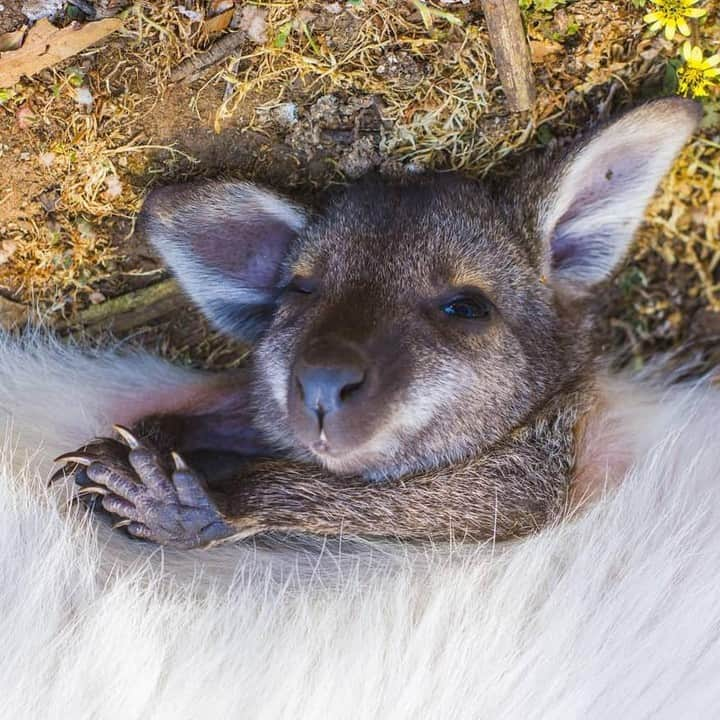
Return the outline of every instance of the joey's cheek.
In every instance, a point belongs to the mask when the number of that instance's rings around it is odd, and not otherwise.
[[[256,348],[252,358],[255,381],[255,403],[262,408],[268,409],[268,404],[273,401],[276,412],[286,413],[287,405],[287,389],[294,352],[294,337],[292,333],[275,331],[269,334]]]

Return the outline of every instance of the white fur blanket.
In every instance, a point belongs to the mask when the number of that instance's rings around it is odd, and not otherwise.
[[[70,512],[44,489],[50,457],[106,427],[105,411],[119,396],[140,394],[144,383],[171,383],[185,374],[148,359],[84,358],[67,350],[7,344],[0,352],[0,403],[7,425],[0,494],[0,717],[15,720],[173,718],[478,718],[523,720],[557,718],[700,718],[720,715],[720,497],[718,443],[720,396],[703,384],[664,393],[625,393],[625,409],[637,432],[647,434],[652,446],[620,489],[572,522],[511,546],[419,550],[389,545],[245,545],[184,554],[151,552]]]

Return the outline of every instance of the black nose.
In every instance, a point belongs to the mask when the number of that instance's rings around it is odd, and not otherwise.
[[[322,422],[323,417],[337,410],[361,389],[366,377],[365,365],[359,354],[348,348],[334,348],[325,352],[318,346],[313,352],[307,353],[296,363],[295,380],[304,405],[318,416],[318,420]]]

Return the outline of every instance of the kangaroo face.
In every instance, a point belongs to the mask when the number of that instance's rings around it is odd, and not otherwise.
[[[432,177],[399,185],[367,182],[350,189],[318,218],[309,219],[303,210],[269,192],[244,183],[199,183],[154,191],[138,222],[200,307],[223,331],[259,339],[254,355],[256,421],[277,445],[340,472],[382,478],[445,464],[501,441],[563,385],[581,380],[590,360],[591,296],[622,259],[656,187],[699,120],[698,104],[676,98],[656,101],[639,108],[555,158],[524,159],[516,176],[490,185],[453,176]]]
[[[336,473],[394,474],[415,466],[449,462],[497,441],[533,409],[564,374],[561,367],[575,362],[572,355],[563,357],[563,330],[552,292],[544,283],[538,255],[531,252],[513,218],[498,217],[497,204],[481,184],[455,178],[407,187],[392,187],[371,183],[351,190],[322,219],[310,225],[290,248],[273,319],[257,348],[255,366],[259,397],[268,398],[261,410],[263,424],[277,439],[288,437]]]

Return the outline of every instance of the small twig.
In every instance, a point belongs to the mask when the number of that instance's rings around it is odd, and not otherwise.
[[[93,305],[79,312],[70,324],[61,329],[84,331],[103,330],[111,330],[115,332],[123,332],[140,326],[169,314],[177,309],[178,303],[182,301],[182,295],[179,287],[174,280],[165,280],[145,288],[118,296],[97,305]]]
[[[185,153],[170,145],[159,145],[145,144],[143,145],[127,145],[120,147],[110,149],[103,151],[103,155],[108,156],[125,153],[136,152],[143,152],[147,150],[161,150],[169,152],[173,155],[177,154],[183,157],[191,163],[196,164],[200,162],[198,159]]]
[[[617,91],[620,86],[620,82],[615,78],[613,78],[606,96],[598,105],[598,119],[601,123],[607,121],[611,114],[612,104]]]
[[[240,47],[247,40],[244,32],[235,32],[218,39],[205,53],[189,58],[178,65],[171,73],[170,82],[186,81],[191,82],[195,80],[209,67],[223,60]]]
[[[96,15],[96,11],[94,6],[87,0],[68,0],[68,3],[76,7],[84,13],[89,19],[94,19]]]
[[[512,111],[527,111],[533,106],[535,99],[535,87],[529,48],[522,21],[518,0],[481,0],[497,69],[504,89],[508,104]]]

